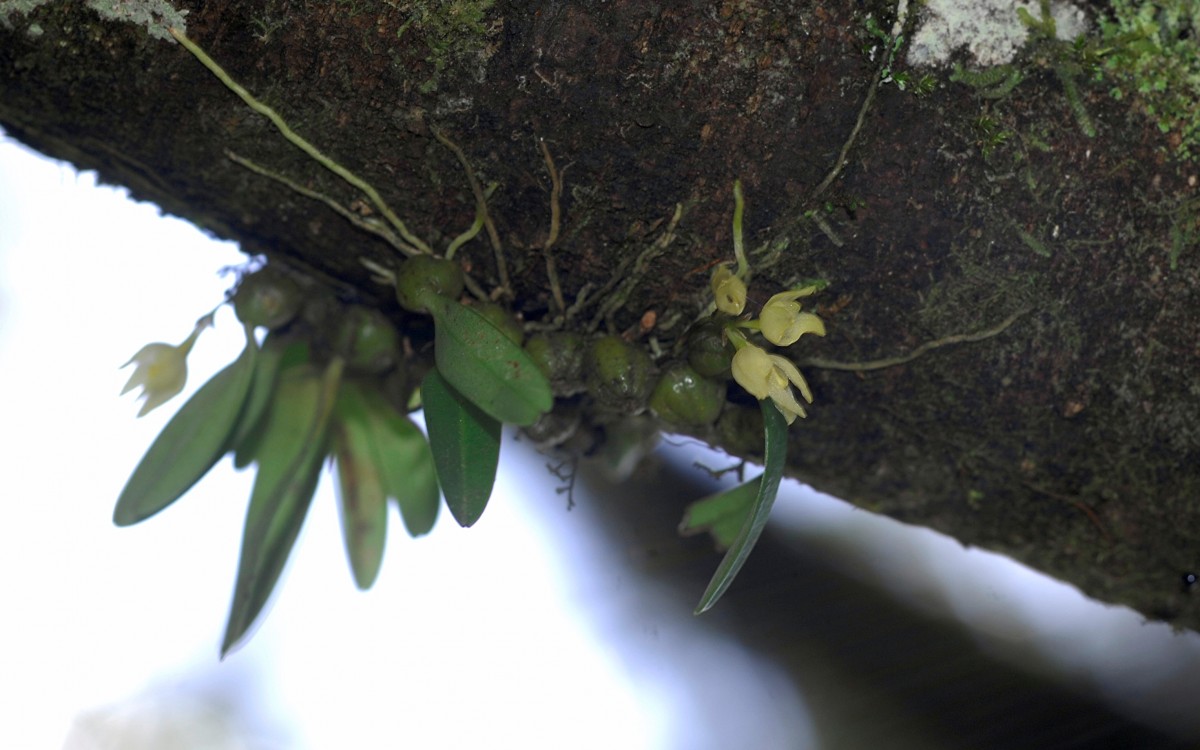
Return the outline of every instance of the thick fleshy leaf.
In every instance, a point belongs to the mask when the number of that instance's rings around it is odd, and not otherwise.
[[[332,427],[334,456],[336,461],[340,516],[345,547],[353,576],[359,589],[366,590],[373,585],[381,565],[386,541],[387,521],[387,498],[381,471],[382,462],[374,435],[372,421],[358,388],[355,383],[344,383],[339,394]]]
[[[727,590],[745,562],[765,527],[778,491],[787,455],[787,422],[771,400],[761,400],[760,405],[763,414],[765,431],[764,470],[758,479],[759,485],[751,507],[737,535],[731,544],[696,608],[695,614],[700,614],[711,608]]]
[[[155,440],[127,482],[118,499],[113,516],[114,523],[119,526],[133,525],[164,509],[191,488],[226,452],[230,437],[245,403],[253,378],[258,349],[251,330],[246,329],[246,347],[236,360],[212,377],[178,411]]]
[[[447,382],[474,404],[500,422],[528,426],[552,407],[553,397],[549,382],[543,373],[517,344],[479,312],[450,299],[428,292],[420,299],[433,316],[435,324],[435,356],[438,369]]]
[[[309,345],[302,341],[284,341],[275,336],[268,335],[257,358],[254,377],[246,402],[228,447],[234,453],[234,468],[241,469],[253,462],[256,448],[264,431],[267,414],[278,378],[281,371],[306,364],[311,357]]]
[[[484,511],[494,484],[500,448],[501,423],[481,410],[446,382],[436,368],[426,375],[421,388],[427,428],[438,479],[452,515],[461,526],[468,527],[474,524]]]
[[[377,449],[381,475],[387,497],[394,499],[399,507],[404,524],[410,536],[421,536],[432,530],[440,507],[440,495],[433,455],[426,437],[408,417],[396,410],[379,389],[364,386],[361,391],[370,419],[370,424]]]
[[[679,527],[679,533],[685,537],[705,532],[710,533],[720,550],[728,549],[733,543],[751,512],[761,484],[761,476],[742,484],[692,503],[685,511],[684,517]]]
[[[273,591],[306,516],[326,453],[328,425],[340,382],[343,362],[336,358],[321,375],[309,367],[296,367],[281,373],[267,418],[264,434],[256,452],[258,471],[249,504],[231,610],[221,650],[223,656],[243,638],[259,616]]]

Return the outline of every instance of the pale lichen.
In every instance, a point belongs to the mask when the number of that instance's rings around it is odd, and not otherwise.
[[[187,12],[178,10],[165,0],[87,0],[86,6],[99,14],[102,19],[131,23],[143,26],[151,37],[170,40],[169,29],[173,27],[182,30],[186,30],[185,16]],[[0,0],[0,23],[10,28],[12,15],[26,16],[38,8],[53,1],[51,0]]]
[[[1028,37],[1028,30],[1018,17],[1017,8],[1024,8],[1027,12],[1039,14],[1037,3],[1013,3],[1008,0],[928,0],[921,12],[922,18],[907,54],[908,63],[915,65],[937,65],[947,62],[956,50],[965,47],[978,66],[993,66],[1011,62]],[[1087,30],[1083,12],[1069,3],[1052,2],[1051,14],[1056,23],[1059,38],[1070,40]]]

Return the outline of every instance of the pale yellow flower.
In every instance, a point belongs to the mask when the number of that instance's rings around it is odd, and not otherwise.
[[[794,396],[791,387],[795,386],[806,401],[811,404],[813,398],[810,388],[796,366],[784,357],[769,354],[760,347],[747,343],[735,352],[731,366],[734,379],[747,391],[759,399],[771,398],[790,425],[797,416],[804,418],[807,413]]]
[[[801,306],[797,299],[808,296],[815,292],[818,287],[810,286],[799,290],[782,292],[771,297],[762,310],[759,317],[762,335],[770,342],[779,346],[789,346],[794,343],[805,333],[813,333],[823,337],[826,333],[824,323],[816,314],[800,312]]]
[[[718,309],[730,315],[740,315],[745,307],[747,292],[745,283],[732,272],[725,264],[715,267],[711,280],[711,285]]]
[[[137,416],[142,417],[180,393],[186,383],[187,375],[186,358],[201,331],[210,323],[209,318],[202,318],[187,339],[179,347],[160,342],[148,344],[138,351],[122,368],[135,364],[136,369],[121,392],[122,395],[137,387],[141,387],[145,400]]]

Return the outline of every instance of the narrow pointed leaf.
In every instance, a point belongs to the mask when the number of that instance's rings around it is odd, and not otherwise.
[[[254,377],[246,402],[228,447],[234,452],[234,467],[241,469],[253,462],[257,445],[261,439],[275,386],[281,371],[302,365],[310,360],[309,344],[301,341],[285,342],[269,334],[257,358]]]
[[[765,431],[764,468],[752,506],[740,530],[727,551],[695,610],[695,614],[700,614],[711,608],[727,590],[745,562],[765,527],[778,491],[787,455],[787,422],[771,400],[762,400],[760,406],[763,414]]]
[[[344,542],[355,583],[362,590],[370,589],[377,577],[382,561],[386,541],[387,521],[387,498],[380,469],[380,460],[369,413],[357,388],[346,382],[339,394],[332,427],[340,514]]]
[[[226,452],[229,439],[245,402],[253,377],[258,349],[251,330],[246,329],[246,347],[236,360],[212,377],[178,411],[155,440],[127,482],[118,499],[113,516],[115,525],[126,526],[139,522],[167,507],[194,485]]]
[[[427,293],[421,300],[430,310],[435,322],[435,356],[438,369],[448,383],[482,410],[500,422],[528,426],[552,407],[553,398],[549,381],[523,350],[480,313],[453,300]]]
[[[427,428],[438,480],[452,515],[461,526],[468,527],[474,524],[484,511],[494,484],[500,448],[501,423],[484,412],[452,388],[439,373],[436,368],[426,375],[421,388]]]
[[[230,438],[229,449],[235,451],[235,466],[238,447],[244,444],[269,407],[275,379],[283,359],[284,347],[268,335],[256,358],[253,378],[241,413]]]
[[[386,495],[397,502],[407,532],[413,537],[430,533],[435,523],[440,505],[440,495],[433,455],[426,437],[408,417],[396,410],[377,388],[363,387],[361,394],[365,402],[378,455],[379,464]]]
[[[257,451],[258,470],[248,509],[231,610],[221,649],[222,657],[244,637],[259,616],[273,591],[301,528],[313,495],[326,451],[329,419],[337,394],[343,362],[336,358],[320,376],[308,367],[298,367],[281,373],[267,418],[264,435]]]
[[[742,484],[692,503],[685,511],[684,517],[679,527],[679,534],[686,536],[708,532],[713,538],[719,550],[726,550],[731,546],[744,525],[752,510],[761,484],[761,476]]]

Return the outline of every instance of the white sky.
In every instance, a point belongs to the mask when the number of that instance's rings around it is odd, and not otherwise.
[[[1,748],[59,748],[70,731],[100,735],[124,721],[160,733],[143,746],[164,746],[167,726],[147,726],[148,716],[174,715],[183,722],[216,700],[232,704],[256,743],[207,738],[193,747],[370,748],[402,742],[419,748],[703,748],[769,746],[771,736],[811,737],[811,723],[797,690],[767,664],[676,614],[679,592],[654,592],[625,582],[622,550],[604,546],[587,533],[586,507],[565,514],[539,459],[506,444],[499,488],[480,524],[463,531],[444,513],[432,536],[411,541],[393,515],[391,541],[378,584],[366,595],[355,591],[345,563],[330,482],[323,481],[274,608],[250,643],[223,662],[217,661],[252,474],[236,474],[225,461],[175,506],[134,528],[116,529],[109,519],[120,488],[149,443],[190,392],[238,353],[240,334],[227,308],[193,351],[188,391],[141,421],[132,395],[117,397],[130,371],[117,369],[146,342],[181,342],[197,318],[219,302],[228,283],[216,271],[244,260],[233,245],[213,243],[188,224],[173,219],[8,143],[0,143],[0,451],[5,509],[0,527],[0,639],[0,704],[10,708],[0,724]],[[1122,711],[1157,725],[1200,734],[1200,637],[1146,624],[1129,610],[1107,607],[1009,561],[785,485],[773,521],[826,550],[852,575],[878,582],[921,606],[968,623],[983,647],[1011,660],[1045,659],[1041,671],[1083,678]],[[529,510],[537,497],[553,513]]]

